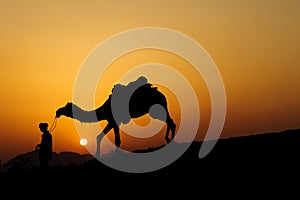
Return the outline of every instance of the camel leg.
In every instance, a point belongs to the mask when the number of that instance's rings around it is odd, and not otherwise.
[[[115,145],[118,147],[120,147],[121,141],[120,139],[119,126],[115,125],[117,126],[112,127],[114,128],[115,140]]]
[[[170,122],[171,132],[171,137],[173,140],[175,136],[176,126],[176,125],[173,120]]]
[[[169,143],[170,143],[173,138],[174,138],[175,134],[176,124],[175,124],[173,119],[171,118],[169,114],[166,105],[164,108],[167,112],[167,119],[163,118],[162,115],[157,115],[156,113],[152,112],[153,113],[149,112],[149,113],[152,118],[162,120],[160,121],[165,121],[167,123],[167,127],[165,137],[166,142]],[[171,130],[171,140],[169,137],[169,133]]]
[[[167,142],[167,143],[171,143],[170,142],[174,137],[175,135],[176,125],[173,120],[173,118],[172,120],[169,116],[166,123],[167,123],[167,128],[166,132],[165,139]],[[171,130],[171,140],[169,137],[169,133]]]
[[[109,122],[104,129],[96,138],[97,149],[96,150],[96,158],[100,158],[100,145],[101,141],[103,138],[113,127]]]

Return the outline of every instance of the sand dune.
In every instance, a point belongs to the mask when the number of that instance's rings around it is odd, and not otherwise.
[[[211,152],[205,157],[199,160],[198,153],[203,142],[194,141],[179,159],[167,166],[161,169],[141,175],[139,176],[174,176],[178,177],[193,176],[202,178],[210,173],[216,175],[227,175],[242,170],[247,177],[249,172],[258,174],[262,173],[271,175],[271,171],[276,170],[277,176],[281,174],[294,173],[293,176],[299,175],[298,170],[300,166],[299,162],[300,156],[300,128],[293,130],[289,130],[276,133],[268,133],[224,139],[219,139]],[[51,169],[49,173],[54,177],[74,174],[81,175],[85,177],[99,177],[116,175],[127,176],[132,174],[119,171],[111,168],[103,164],[92,156],[88,154],[82,155],[72,152],[62,152],[60,153],[53,153],[53,159],[50,163]],[[37,151],[32,151],[21,154],[1,165],[0,175],[8,177],[16,173],[30,174],[38,171]],[[154,148],[149,149],[140,149],[134,152],[144,153],[157,150]]]

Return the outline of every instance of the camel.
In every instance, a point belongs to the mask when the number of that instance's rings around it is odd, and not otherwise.
[[[103,137],[112,129],[114,130],[114,144],[119,148],[121,143],[119,129],[120,123],[126,124],[133,118],[138,118],[148,113],[150,117],[164,121],[167,125],[165,136],[166,143],[170,143],[173,138],[174,138],[175,134],[176,125],[170,115],[168,110],[166,97],[158,89],[158,88],[149,83],[145,77],[141,76],[135,81],[131,82],[126,86],[119,84],[117,84],[113,87],[112,92],[107,99],[101,106],[94,110],[88,111],[82,109],[78,106],[71,102],[69,102],[63,107],[56,110],[56,118],[63,116],[72,118],[84,123],[89,123],[98,122],[102,120],[107,120],[107,124],[103,130],[96,138],[97,145],[96,146],[96,157],[100,157],[100,144]],[[164,109],[167,115],[163,117],[155,112],[151,112],[151,107],[157,104],[161,105]],[[117,118],[113,115],[114,107],[116,111],[122,113]],[[171,130],[171,138],[168,137]],[[128,114],[126,116],[126,109]]]

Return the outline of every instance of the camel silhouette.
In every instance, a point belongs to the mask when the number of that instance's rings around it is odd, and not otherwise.
[[[114,130],[115,141],[114,142],[117,147],[120,147],[121,142],[120,138],[119,127],[121,123],[126,124],[133,118],[137,118],[149,113],[150,117],[164,121],[167,125],[165,137],[166,142],[169,143],[174,138],[175,134],[176,125],[170,115],[168,110],[166,97],[158,89],[158,88],[149,83],[145,77],[141,76],[135,81],[131,82],[126,86],[119,84],[117,84],[113,87],[112,92],[107,99],[101,106],[94,110],[88,111],[82,109],[78,106],[71,102],[69,102],[63,107],[56,110],[56,117],[64,116],[72,118],[84,123],[98,122],[102,120],[107,120],[108,123],[101,133],[96,138],[97,145],[96,156],[100,158],[100,144],[103,137],[112,129]],[[163,112],[159,109],[152,109],[157,104],[163,107],[165,112]],[[171,130],[171,138],[168,137]]]

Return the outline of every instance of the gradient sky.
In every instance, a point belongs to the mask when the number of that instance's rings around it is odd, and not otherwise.
[[[203,1],[199,0],[173,1],[67,1],[42,1],[0,0],[0,71],[0,90],[1,94],[0,103],[1,112],[0,121],[0,155],[2,162],[20,153],[34,150],[35,145],[40,142],[39,122],[47,122],[51,124],[57,108],[72,100],[72,95],[75,79],[82,63],[93,49],[100,43],[113,35],[130,29],[150,26],[168,28],[184,33],[195,40],[205,48],[218,67],[224,82],[227,98],[227,114],[222,137],[228,137],[300,128],[300,96],[299,92],[300,80],[300,11],[300,2],[296,0],[266,0],[249,0]],[[111,65],[104,77],[100,80],[95,101],[97,106],[101,105],[109,95],[113,85],[119,80],[121,75],[131,68],[146,63],[162,63],[180,71],[191,83],[198,97],[201,110],[201,120],[197,139],[202,139],[209,123],[210,109],[209,93],[200,75],[195,75],[189,63],[174,54],[157,50],[142,50],[122,56]],[[73,151],[80,153],[88,153],[87,149],[79,144],[79,137],[73,119],[63,117],[58,119],[58,124],[53,133],[54,141],[54,152]],[[123,148],[141,148],[150,146],[163,137],[155,136],[146,143],[124,135]],[[170,112],[174,115],[175,120],[179,120],[178,103],[169,89],[157,85],[167,96],[172,108]],[[91,139],[97,135],[91,127]]]

